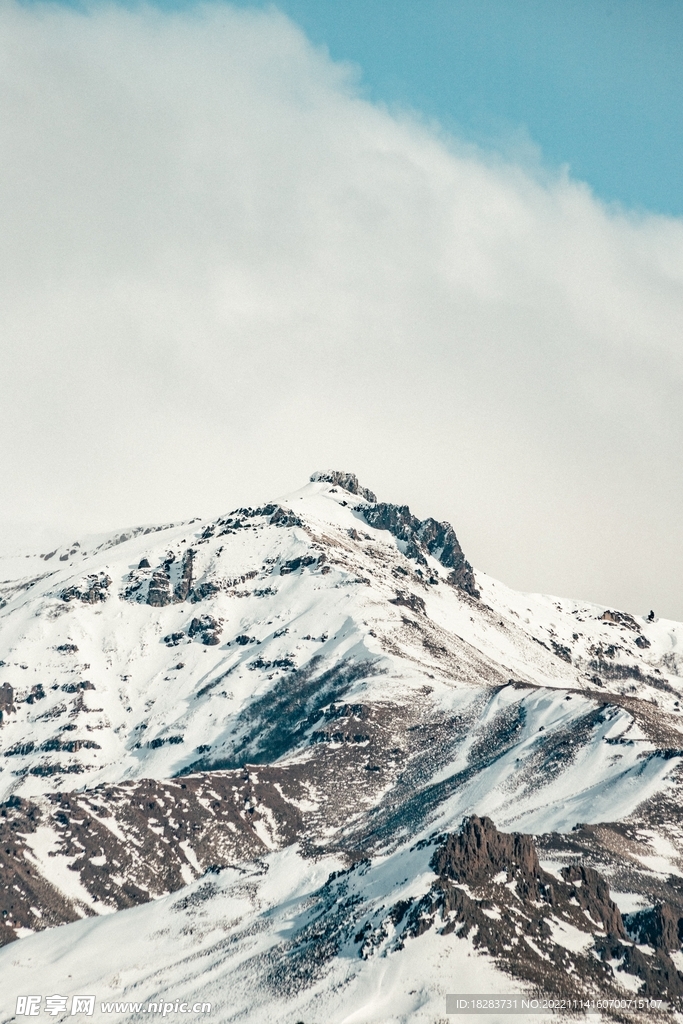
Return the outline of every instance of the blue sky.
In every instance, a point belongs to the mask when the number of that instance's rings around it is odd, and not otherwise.
[[[437,120],[450,132],[484,146],[523,153],[525,140],[538,146],[542,161],[550,166],[567,165],[573,177],[586,181],[602,200],[677,216],[683,215],[683,4],[678,0],[430,0],[279,0],[278,4],[243,2],[240,6],[277,7],[301,26],[314,43],[325,45],[334,59],[353,61],[361,70],[361,87],[371,100],[409,107]]]

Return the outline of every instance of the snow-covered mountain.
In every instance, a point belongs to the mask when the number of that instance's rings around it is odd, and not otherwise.
[[[219,1020],[434,1021],[444,1018],[447,991],[510,991],[524,982],[547,988],[568,976],[598,992],[683,996],[683,868],[681,816],[683,625],[575,601],[514,592],[470,567],[450,524],[415,518],[407,507],[381,503],[349,473],[316,473],[304,488],[259,509],[242,508],[220,518],[136,529],[38,554],[0,558],[0,870],[3,942],[23,939],[0,953],[0,968],[10,1004],[36,970],[54,990],[94,986],[103,1000],[138,1001],[163,990],[209,992]],[[486,852],[473,875],[468,841]],[[154,933],[154,954],[142,958],[139,944]],[[116,963],[101,957],[115,943]],[[128,1007],[118,1019],[138,1019]]]

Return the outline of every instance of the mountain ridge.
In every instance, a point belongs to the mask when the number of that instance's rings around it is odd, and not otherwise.
[[[680,791],[683,754],[681,625],[584,602],[516,593],[471,567],[450,524],[415,518],[407,506],[382,503],[349,472],[315,473],[301,490],[258,508],[240,508],[218,518],[119,532],[85,553],[78,543],[48,554],[49,571],[0,583],[0,881],[3,942],[36,943],[46,925],[79,929],[78,918],[137,912],[216,872],[235,871],[294,850],[301,885],[325,861],[342,870],[368,860],[373,878],[435,835],[457,835],[463,821],[492,819],[499,829],[536,836],[544,857],[602,872],[631,891],[645,915],[632,923],[639,937],[671,935],[683,918],[683,832],[671,810]],[[630,963],[644,992],[655,993],[637,955],[619,951],[636,941],[597,926],[591,934],[597,958]],[[427,857],[414,881],[425,900],[434,874]],[[504,981],[511,968],[501,948],[487,949]],[[499,915],[511,916],[502,890],[492,889]],[[364,950],[394,956],[383,938]],[[526,966],[527,982],[541,977],[540,966]],[[540,948],[530,959],[565,955]],[[615,967],[607,980],[618,986],[622,971]],[[666,993],[679,992],[672,974]],[[418,929],[412,940],[431,943]]]

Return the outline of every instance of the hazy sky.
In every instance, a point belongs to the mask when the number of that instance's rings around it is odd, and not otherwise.
[[[450,519],[472,563],[518,588],[553,592],[683,619],[683,480],[683,220],[602,203],[584,183],[536,153],[499,155],[367,95],[360,69],[336,62],[280,12],[222,5],[181,11],[98,7],[86,15],[56,6],[26,7],[0,2],[0,520],[66,524],[76,532],[222,511],[296,488],[317,468],[351,469],[383,499],[409,503],[416,513]]]

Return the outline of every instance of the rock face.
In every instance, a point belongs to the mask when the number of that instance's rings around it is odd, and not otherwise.
[[[63,601],[68,602],[77,599],[87,604],[96,604],[106,600],[111,582],[111,578],[104,573],[89,576],[79,585],[69,587],[62,591],[60,595]]]
[[[430,860],[437,877],[428,894],[407,912],[404,936],[418,936],[440,922],[440,934],[472,935],[475,947],[486,949],[505,970],[542,988],[545,992],[565,992],[572,987],[572,978],[580,978],[583,986],[594,984],[615,997],[619,994],[609,962],[619,964],[617,971],[640,978],[642,995],[661,999],[683,998],[683,980],[666,951],[679,948],[678,923],[670,908],[632,917],[631,928],[655,949],[645,956],[628,938],[620,910],[611,898],[608,882],[595,870],[583,864],[564,866],[560,879],[541,869],[532,836],[501,833],[489,818],[473,815],[464,821],[460,832],[447,836]],[[584,945],[574,939],[572,952],[560,938],[568,927],[586,935]],[[407,908],[395,906],[389,915],[396,919],[405,915]]]
[[[535,899],[539,898],[542,872],[539,865],[537,853],[531,836],[515,833],[503,833],[498,831],[490,818],[473,815],[465,821],[460,832],[449,836],[445,843],[434,855],[432,865],[441,878],[473,885],[481,885],[503,870],[508,879],[522,880],[525,888],[525,895]]]
[[[4,683],[0,688],[0,725],[2,724],[4,716],[16,710],[13,701],[14,693],[13,689],[9,683]]]
[[[609,935],[626,938],[626,934],[622,916],[617,906],[611,899],[607,882],[597,871],[583,864],[570,865],[562,869],[562,877],[570,886],[570,899],[575,899],[583,911],[596,922],[600,923]]]
[[[425,553],[430,554],[445,567],[452,569],[448,581],[474,598],[480,597],[475,581],[472,567],[466,559],[452,527],[449,523],[437,521],[431,518],[421,521],[411,513],[408,506],[400,506],[384,503],[379,503],[369,507],[363,505],[357,510],[362,512],[366,522],[377,529],[387,530],[405,545],[404,554],[422,565],[426,565]]]
[[[564,905],[565,912],[571,904],[576,904],[610,935],[625,939],[626,933],[620,910],[611,899],[608,884],[598,872],[583,864],[565,866],[560,873],[565,884],[541,869],[532,837],[518,833],[501,833],[489,818],[473,815],[464,822],[460,832],[450,836],[434,856],[432,865],[443,883],[447,880],[476,887],[484,885],[503,872],[508,883],[514,881],[517,894],[525,900],[546,902],[556,910]]]
[[[360,485],[355,474],[341,471],[323,471],[314,473],[310,477],[311,482],[327,482],[335,486],[340,487],[354,495],[358,495],[373,503],[377,501],[376,495],[368,489]]]
[[[185,552],[178,571],[175,557],[173,553],[165,560],[161,567],[153,572],[147,589],[146,603],[153,607],[163,607],[167,605],[181,603],[187,600],[191,592],[194,551],[190,549]]]
[[[649,945],[659,950],[670,951],[680,950],[683,943],[683,910],[666,903],[661,903],[651,908],[626,915],[625,922],[628,933],[636,942]]]
[[[220,641],[221,624],[210,615],[205,615],[193,618],[188,629],[188,636],[192,638],[199,638],[204,645],[209,646],[217,645]]]

